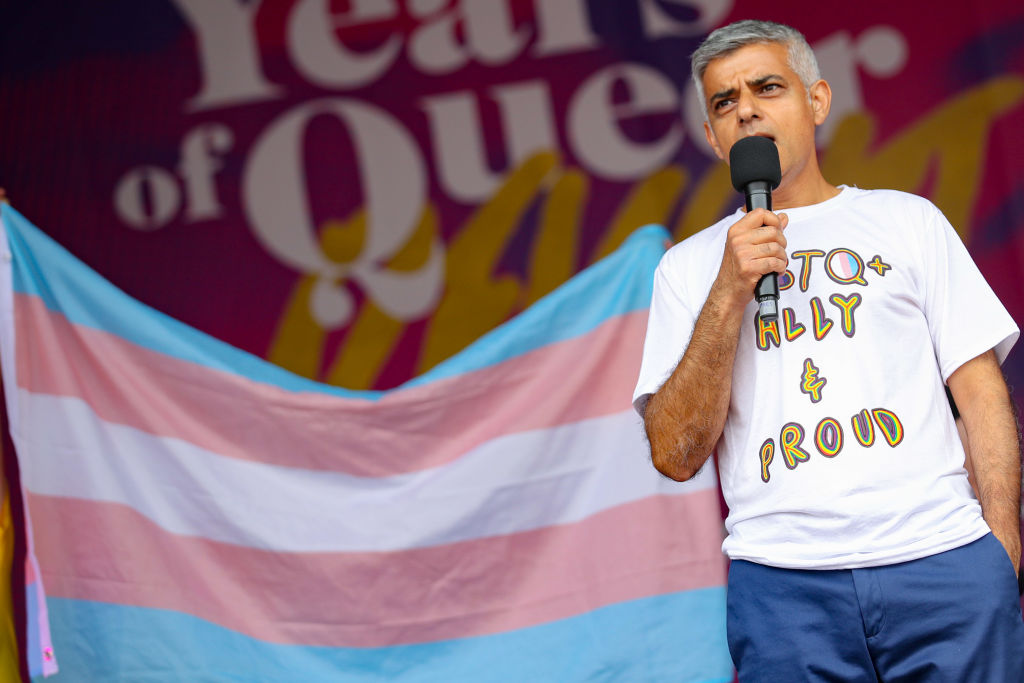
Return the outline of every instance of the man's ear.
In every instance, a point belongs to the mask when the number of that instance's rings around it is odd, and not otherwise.
[[[720,160],[725,161],[722,149],[708,122],[706,121],[703,123],[707,141],[716,155]]]
[[[832,94],[829,84],[824,80],[817,80],[811,87],[809,92],[814,120],[816,126],[820,126],[826,120],[830,110]]]

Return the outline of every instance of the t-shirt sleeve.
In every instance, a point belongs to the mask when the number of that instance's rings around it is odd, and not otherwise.
[[[925,219],[926,229],[923,236],[924,294],[925,312],[936,358],[944,381],[964,363],[991,349],[995,351],[999,362],[1003,362],[1019,335],[1019,329],[980,272],[957,233],[938,209],[929,204]]]
[[[633,396],[633,407],[643,417],[649,397],[656,392],[674,370],[683,354],[691,336],[696,317],[681,295],[682,284],[669,264],[669,254],[662,260],[655,272],[652,297],[639,376]]]

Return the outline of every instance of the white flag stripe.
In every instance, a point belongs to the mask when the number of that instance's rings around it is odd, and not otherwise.
[[[430,470],[381,478],[363,478],[341,473],[294,469],[224,457],[180,440],[154,436],[129,427],[103,422],[79,399],[39,395],[19,390],[23,423],[17,430],[25,485],[33,493],[127,504],[170,532],[252,547],[297,552],[371,552],[430,546],[578,521],[609,507],[659,494],[681,494],[716,486],[712,469],[682,485],[659,476],[651,466],[636,415],[631,411],[547,429],[502,436],[477,447],[452,463]],[[84,443],[98,444],[95,450],[82,449]]]

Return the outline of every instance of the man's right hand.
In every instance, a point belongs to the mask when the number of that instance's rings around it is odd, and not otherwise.
[[[785,250],[787,242],[783,233],[789,219],[786,214],[775,214],[764,209],[756,209],[747,213],[729,229],[721,266],[712,290],[730,307],[741,308],[753,299],[755,286],[762,276],[771,272],[784,273],[788,263],[788,258]]]

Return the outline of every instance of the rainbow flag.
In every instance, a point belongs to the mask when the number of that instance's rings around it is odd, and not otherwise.
[[[724,636],[724,561],[720,551],[722,528],[713,467],[686,484],[673,483],[654,472],[630,398],[639,364],[653,273],[667,233],[654,225],[636,232],[622,248],[427,374],[389,392],[354,392],[309,381],[209,337],[128,297],[61,248],[9,206],[3,206],[0,258],[0,360],[36,558],[33,656],[54,672],[56,656],[69,680],[224,681],[729,681],[733,676]]]

